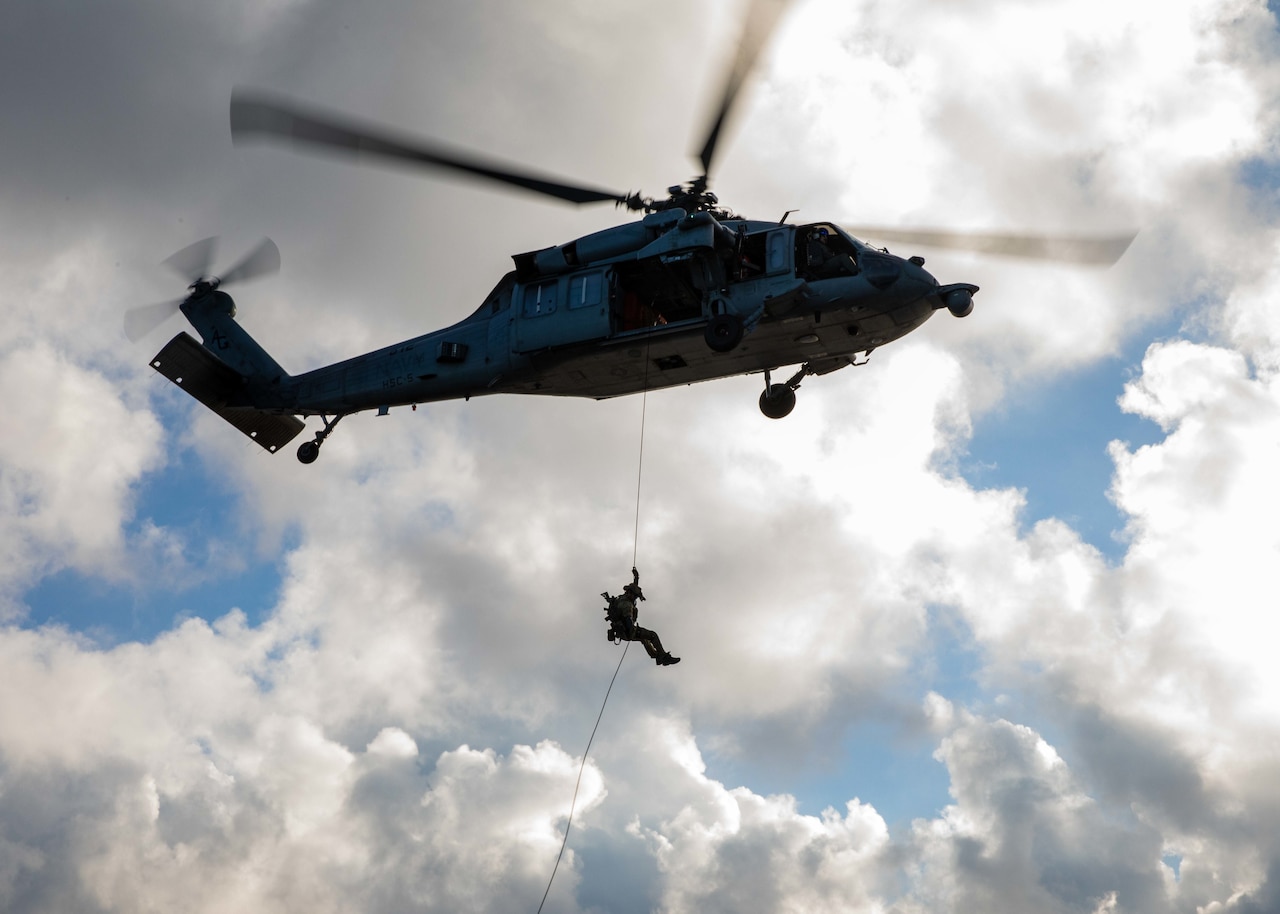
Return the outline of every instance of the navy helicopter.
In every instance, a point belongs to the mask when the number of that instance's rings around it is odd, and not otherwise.
[[[1134,237],[1078,238],[880,229],[847,229],[829,222],[794,224],[740,217],[723,206],[708,187],[715,149],[737,95],[783,8],[779,0],[754,0],[724,91],[698,154],[703,174],[655,199],[593,188],[546,177],[263,94],[236,89],[230,103],[233,141],[274,140],[317,151],[456,172],[576,204],[607,202],[644,214],[639,219],[554,246],[513,256],[514,265],[471,315],[446,328],[298,375],[290,375],[235,321],[236,305],[221,286],[279,270],[279,252],[268,239],[220,278],[209,274],[214,240],[199,241],[165,262],[189,279],[188,295],[179,301],[133,309],[126,317],[126,335],[136,340],[178,309],[201,335],[201,343],[181,331],[152,360],[153,367],[271,453],[283,447],[305,429],[303,417],[320,416],[322,427],[296,453],[308,465],[341,419],[353,413],[492,394],[527,394],[605,398],[750,373],[764,374],[759,408],[774,420],[792,412],[801,380],[864,362],[872,351],[908,334],[941,309],[961,318],[971,313],[978,286],[967,282],[940,283],[924,269],[922,256],[899,257],[854,237],[1086,263],[1114,263]],[[797,365],[788,379],[775,383],[772,372]]]

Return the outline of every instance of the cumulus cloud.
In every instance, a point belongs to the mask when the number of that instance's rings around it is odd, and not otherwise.
[[[784,29],[760,103],[761,117],[744,123],[742,140],[768,164],[768,178],[752,170],[747,193],[759,182],[802,209],[801,218],[831,217],[858,224],[941,226],[1073,234],[1140,229],[1134,248],[1110,273],[974,260],[971,256],[922,250],[941,277],[980,275],[982,319],[948,331],[957,350],[972,355],[971,372],[996,365],[1015,375],[1064,369],[1114,352],[1118,342],[1209,290],[1227,291],[1235,278],[1265,268],[1269,254],[1257,245],[1258,232],[1270,232],[1275,207],[1259,206],[1238,173],[1245,161],[1274,158],[1271,105],[1276,83],[1274,19],[1261,3],[1192,0],[1158,7],[1142,3],[1039,3],[1033,8],[999,4],[864,4],[841,15],[826,3],[801,4]]]
[[[886,824],[873,809],[853,798],[843,814],[829,807],[820,816],[800,815],[792,796],[760,796],[745,788],[730,789],[705,775],[700,753],[690,737],[668,728],[664,748],[683,760],[690,798],[659,828],[646,828],[635,822],[628,830],[643,837],[655,855],[665,881],[662,905],[672,911],[734,911],[750,909],[790,912],[821,910],[871,910],[885,887],[887,870],[882,859],[890,849]]]
[[[276,642],[232,616],[211,627],[195,619],[153,644],[94,651],[55,631],[4,633],[7,697],[0,709],[4,789],[0,793],[5,866],[0,891],[8,910],[160,909],[221,910],[239,906],[263,910],[403,910],[501,910],[527,903],[550,871],[565,805],[577,774],[577,761],[551,742],[513,746],[504,754],[461,746],[426,760],[407,731],[388,724],[363,746],[338,743],[285,687],[292,667],[273,658],[302,648],[301,641]],[[579,794],[579,812],[588,813],[605,794],[599,770],[589,764]],[[56,719],[52,728],[33,724],[31,695]],[[574,882],[572,853],[556,896],[568,899]]]
[[[43,340],[29,345],[0,351],[0,398],[5,404],[0,437],[0,616],[17,611],[12,602],[17,593],[44,575],[68,567],[110,579],[117,577],[127,541],[122,527],[132,519],[133,486],[160,463],[161,426],[149,411],[130,407],[110,380],[69,360]]]
[[[1098,911],[1111,905],[1120,910],[1153,911],[1170,909],[1160,856],[1161,844],[1158,833],[1148,825],[1115,820],[1082,789],[1054,748],[1031,729],[1002,720],[967,716],[942,742],[936,754],[949,768],[953,801],[937,820],[914,822],[912,836],[916,881],[903,910],[938,911],[989,910]]]
[[[1087,910],[1114,889],[1120,910],[1194,910],[1248,891],[1267,898],[1266,870],[1274,851],[1272,790],[1258,788],[1278,770],[1271,741],[1277,731],[1271,621],[1258,607],[1265,602],[1278,542],[1271,505],[1273,452],[1279,439],[1273,374],[1251,368],[1241,353],[1218,346],[1178,341],[1153,345],[1119,405],[1160,423],[1165,439],[1133,450],[1120,441],[1110,447],[1117,464],[1112,496],[1128,517],[1128,551],[1119,567],[1109,567],[1066,526],[1055,520],[1040,522],[1024,537],[946,550],[944,577],[965,617],[988,655],[991,673],[1006,689],[1016,683],[1032,695],[1041,715],[1064,728],[1081,774],[1066,779],[1078,796],[1071,806],[1117,803],[1137,817],[1130,838],[1119,837],[1109,860],[1141,837],[1147,856],[1114,879],[1142,878],[1128,887],[1099,885],[1097,898],[1040,897],[1049,886],[1043,873],[1018,877],[1020,888],[1002,882],[1001,866],[1039,866],[1035,861],[1000,862],[1000,817],[965,820],[978,836],[969,877],[953,880],[975,891],[978,906],[1013,897],[1044,909]],[[958,807],[965,807],[960,751],[967,743],[954,735],[945,739],[939,753],[949,766]],[[1179,877],[1162,903],[1151,879],[1159,854],[1178,857]],[[1053,839],[1046,857],[1070,866],[1073,842]],[[1067,883],[1073,891],[1106,867],[1084,862]],[[1068,770],[1056,754],[1035,780],[1047,781]],[[958,841],[947,851],[954,866],[967,860]],[[987,751],[998,742],[994,731],[973,743]],[[1037,734],[1022,729],[1019,741],[1041,747]],[[1048,828],[1053,817],[1034,815],[1028,820]],[[996,761],[980,766],[985,780]],[[990,895],[977,888],[990,878]]]
[[[1239,352],[1184,342],[1152,346],[1144,360],[1142,376],[1127,387],[1121,405],[1161,423],[1170,432],[1163,442],[1133,451],[1113,444],[1118,469],[1114,490],[1117,503],[1131,515],[1126,572],[1141,588],[1145,604],[1131,600],[1135,621],[1142,624],[1167,611],[1187,621],[1201,650],[1216,651],[1249,680],[1259,710],[1274,705],[1276,687],[1269,660],[1257,646],[1269,640],[1272,624],[1255,610],[1267,586],[1268,568],[1280,547],[1280,531],[1268,507],[1279,493],[1270,467],[1280,436],[1280,407],[1274,374],[1252,374]]]

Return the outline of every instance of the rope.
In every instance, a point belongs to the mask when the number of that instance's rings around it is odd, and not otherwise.
[[[576,781],[564,838],[546,889],[537,910],[541,914],[544,905],[565,850],[571,827],[581,780],[590,748],[595,736],[606,705],[613,686],[629,648],[630,642],[628,642],[611,679],[594,726],[583,754],[582,760]]]
[[[583,754],[574,790],[564,836],[551,876],[537,911],[541,913],[566,848],[572,822],[581,781],[589,751],[597,731],[614,684],[631,642],[628,640],[610,682]],[[649,370],[649,340],[646,340],[645,355],[645,366],[636,490],[636,503],[632,566],[635,567],[638,550],[638,536],[645,425],[647,406],[647,389]]]
[[[638,468],[637,472],[636,495],[635,526],[633,544],[633,558],[632,567],[635,567],[638,551],[638,532],[640,513],[640,497],[643,462],[645,415],[647,408],[647,388],[642,396],[642,410]]]
[[[646,340],[644,385],[642,397],[642,413],[640,427],[639,453],[637,473],[635,523],[633,543],[633,558],[632,567],[635,567],[638,553],[638,532],[640,513],[640,501],[647,405],[647,386],[650,360],[649,353],[650,338]]]

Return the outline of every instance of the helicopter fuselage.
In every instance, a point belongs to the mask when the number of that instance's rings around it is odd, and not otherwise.
[[[515,265],[473,314],[449,327],[295,376],[287,375],[234,320],[234,302],[220,290],[187,300],[181,308],[201,335],[205,349],[243,380],[238,386],[219,381],[217,403],[201,399],[233,422],[238,410],[286,416],[333,416],[491,394],[526,394],[606,398],[795,365],[803,368],[788,384],[793,391],[805,375],[820,375],[855,363],[855,359],[916,329],[942,307],[961,317],[969,312],[976,286],[964,283],[941,286],[923,267],[921,258],[904,259],[866,245],[831,224],[792,225],[669,208],[559,246],[514,256]],[[182,345],[182,333],[152,363],[179,384],[178,370],[194,377],[202,371],[174,347]],[[275,451],[284,432],[270,437]]]
[[[830,371],[917,328],[958,288],[976,292],[976,286],[941,287],[920,265],[868,247],[826,225],[834,256],[849,258],[818,276],[824,265],[805,263],[808,226],[694,217],[668,211],[558,247],[516,257],[517,269],[505,276],[476,312],[450,327],[297,376],[279,386],[280,400],[269,405],[300,415],[333,414],[499,393],[514,393],[605,398],[805,363]],[[705,329],[718,314],[742,322],[744,338],[726,352],[708,346]]]

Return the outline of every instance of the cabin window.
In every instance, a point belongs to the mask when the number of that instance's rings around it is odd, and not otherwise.
[[[599,306],[603,299],[603,276],[601,272],[596,271],[589,273],[572,276],[569,283],[568,308],[572,309]]]
[[[555,311],[557,306],[557,292],[558,280],[549,281],[525,287],[524,296],[523,315],[527,317],[539,316],[549,314]]]
[[[789,239],[788,231],[784,229],[770,232],[768,236],[766,256],[767,257],[766,272],[772,274],[785,271],[788,267],[787,258]]]

